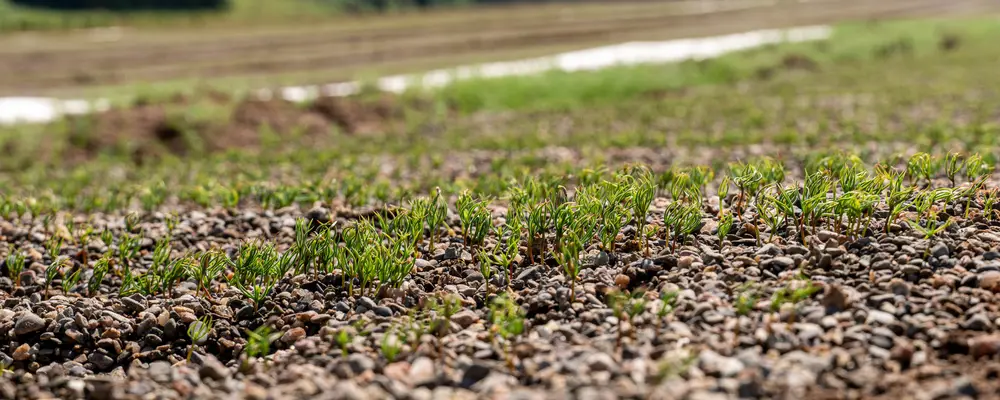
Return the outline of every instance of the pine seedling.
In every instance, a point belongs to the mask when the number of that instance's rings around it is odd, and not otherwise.
[[[666,227],[671,235],[671,249],[676,250],[677,245],[683,243],[687,236],[697,231],[701,224],[701,211],[698,204],[690,204],[690,205],[674,202],[667,206],[664,213],[664,223]]]
[[[197,344],[202,344],[207,339],[213,328],[212,318],[209,314],[200,319],[191,323],[187,330],[187,334],[191,341],[187,355],[186,360],[189,364],[193,354],[194,346]]]
[[[657,309],[657,322],[655,328],[655,337],[659,337],[660,335],[662,323],[666,316],[673,312],[675,308],[677,300],[679,296],[679,292],[671,290],[672,291],[666,291],[661,294],[659,306]]]
[[[518,225],[518,220],[509,221],[513,224],[495,228],[498,240],[492,253],[494,259],[494,263],[504,268],[507,275],[506,283],[508,288],[513,279],[514,267],[515,260],[519,254],[519,247],[521,239],[521,230]]]
[[[910,157],[907,163],[907,173],[911,180],[914,184],[918,179],[924,179],[926,187],[930,185],[934,169],[932,157],[928,154],[923,152],[919,152]]]
[[[49,292],[50,287],[53,280],[59,275],[61,267],[67,263],[65,262],[69,259],[62,256],[57,256],[48,266],[45,271],[45,288],[46,298],[48,298]]]
[[[736,299],[735,310],[737,315],[742,316],[747,316],[752,312],[758,300],[758,295],[755,290],[752,289],[752,283],[749,283],[745,285],[740,289],[738,297]]]
[[[340,349],[342,357],[347,357],[348,353],[348,344],[351,343],[351,338],[349,334],[346,329],[342,329],[338,331],[335,337],[335,341]]]
[[[468,246],[474,246],[481,245],[490,231],[491,219],[491,214],[487,208],[490,200],[475,200],[469,191],[464,191],[458,198],[456,202],[456,206],[461,225],[464,243]]]
[[[552,251],[554,258],[560,250],[560,246],[564,235],[567,230],[571,229],[570,226],[577,217],[577,213],[579,208],[577,204],[570,202],[565,202],[551,208],[550,215],[553,225],[554,245]]]
[[[453,294],[439,294],[438,296],[430,298],[428,303],[428,307],[435,312],[436,317],[432,322],[432,330],[436,335],[439,359],[443,362],[445,354],[443,350],[443,338],[450,331],[451,325],[451,317],[459,311],[461,307],[461,299],[457,296]]]
[[[721,216],[719,224],[717,230],[717,234],[719,241],[719,250],[721,251],[723,247],[725,239],[730,233],[734,223],[732,213],[726,213]]]
[[[429,209],[426,211],[425,216],[428,227],[430,230],[430,237],[429,250],[433,252],[435,241],[439,231],[444,222],[447,215],[447,207],[442,197],[440,188],[436,188],[435,193],[429,204]]]
[[[498,337],[503,340],[503,344],[501,348],[508,367],[512,373],[514,370],[514,365],[510,350],[512,346],[512,339],[522,334],[525,329],[525,313],[520,306],[515,303],[505,292],[495,298],[490,306],[489,319],[494,340]]]
[[[96,261],[93,270],[92,274],[89,280],[87,289],[88,293],[91,297],[99,293],[100,287],[104,278],[110,270],[113,258],[110,251]]]
[[[402,350],[402,342],[394,331],[391,330],[384,333],[380,345],[380,349],[381,353],[388,363],[393,363]]]
[[[138,213],[133,212],[128,214],[124,217],[124,222],[126,231],[133,234],[138,233],[138,230],[140,222],[140,217]]]
[[[995,218],[997,210],[996,207],[998,200],[1000,200],[1000,188],[994,188],[987,191],[984,199],[983,206],[983,211],[987,220],[991,221]]]
[[[46,243],[46,247],[48,255],[50,260],[55,260],[60,257],[63,241],[63,237],[59,235],[52,235],[47,239]]]
[[[21,253],[18,249],[13,249],[6,259],[6,264],[11,281],[12,279],[16,286],[20,286],[21,275],[24,269],[26,260],[26,256]]]
[[[264,357],[270,354],[270,347],[271,343],[283,334],[279,332],[271,333],[271,328],[265,325],[259,327],[253,331],[245,330],[248,336],[245,351],[247,356],[244,360],[243,369],[247,370],[249,366],[249,358],[255,358]]]
[[[632,209],[633,218],[635,221],[637,230],[641,235],[644,231],[650,207],[654,199],[656,191],[656,186],[651,174],[648,169],[643,168],[636,171],[640,171],[634,175],[634,181],[631,187],[631,192],[628,198]],[[644,237],[641,243],[647,257],[650,251],[648,242]]]
[[[965,164],[965,162],[960,154],[956,153],[947,153],[943,161],[943,165],[945,174],[949,180],[952,188],[956,187],[956,177]]]
[[[580,265],[579,254],[584,250],[584,239],[580,237],[576,230],[569,230],[563,237],[563,241],[560,245],[559,262],[562,265],[567,277],[570,281],[571,289],[571,301],[575,301],[575,284],[578,278],[580,270]]]
[[[644,292],[638,291],[632,293],[616,290],[608,294],[607,302],[618,322],[618,329],[615,349],[616,353],[621,352],[625,328],[624,330],[624,324],[627,316],[630,323],[634,318],[645,310],[645,303]]]
[[[165,267],[159,271],[160,292],[166,292],[169,297],[173,297],[173,287],[179,282],[186,279],[188,271],[197,263],[193,260],[185,256],[169,261]]]
[[[979,154],[975,154],[965,159],[964,168],[966,179],[970,182],[972,182],[988,178],[993,174],[993,166],[989,165]]]
[[[496,259],[494,253],[481,248],[477,253],[480,263],[480,271],[484,278],[486,297],[488,297],[491,293],[489,283],[493,272],[492,265]]]
[[[73,268],[70,273],[64,274],[61,284],[62,289],[64,294],[69,294],[72,290],[79,282],[81,275],[82,268]]]
[[[718,217],[721,219],[723,216],[725,208],[725,203],[729,193],[730,189],[731,181],[730,177],[727,175],[723,177],[722,181],[719,186],[718,190],[719,204],[719,210]]]
[[[202,254],[200,260],[197,264],[193,263],[188,264],[193,267],[197,265],[197,268],[193,268],[188,274],[197,280],[198,284],[197,292],[205,294],[206,298],[211,299],[212,297],[210,287],[214,278],[221,275],[225,270],[229,262],[228,257],[223,253],[219,251],[209,251]]]

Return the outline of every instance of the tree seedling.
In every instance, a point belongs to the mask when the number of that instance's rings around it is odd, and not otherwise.
[[[14,248],[6,258],[6,264],[10,277],[14,282],[16,286],[20,286],[21,275],[24,269],[26,258],[19,250],[15,249]]]
[[[509,370],[513,373],[515,368],[512,355],[510,351],[513,345],[512,339],[522,334],[525,328],[525,312],[505,293],[494,298],[493,302],[490,306],[489,319],[491,326],[492,337],[495,345],[497,336],[504,342],[500,346]]]
[[[191,341],[187,354],[186,360],[189,364],[193,353],[194,347],[195,345],[204,343],[213,328],[212,319],[211,315],[207,315],[191,323],[187,330],[187,334]]]

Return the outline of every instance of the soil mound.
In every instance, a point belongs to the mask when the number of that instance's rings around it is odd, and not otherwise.
[[[128,107],[116,108],[97,114],[69,117],[69,158],[75,160],[89,159],[106,152],[128,153],[138,162],[147,157],[169,154],[182,156],[201,151],[223,151],[236,148],[244,149],[260,147],[262,134],[274,135],[283,140],[292,138],[321,141],[337,130],[349,134],[371,134],[391,129],[393,120],[401,120],[403,113],[402,103],[392,96],[386,95],[374,100],[355,98],[324,98],[305,105],[282,100],[243,99],[234,104],[228,117],[216,122],[192,121],[167,110],[194,103],[192,98],[179,95],[158,103],[143,99]],[[222,94],[213,94],[209,99],[215,104],[226,104],[233,100]]]

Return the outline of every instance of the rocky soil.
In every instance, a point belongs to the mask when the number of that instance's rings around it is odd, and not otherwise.
[[[875,233],[856,239],[823,229],[811,233],[805,246],[782,237],[759,244],[747,226],[735,230],[721,246],[713,233],[718,223],[706,217],[698,237],[673,250],[662,239],[654,241],[648,256],[629,241],[636,227],[622,229],[620,251],[609,255],[591,246],[584,256],[574,302],[564,273],[554,260],[527,262],[524,247],[510,283],[501,272],[491,275],[490,290],[507,288],[525,316],[525,332],[503,339],[489,319],[492,294],[486,296],[485,279],[471,250],[455,234],[429,249],[424,242],[416,269],[401,288],[350,297],[337,276],[299,275],[282,280],[258,311],[238,292],[217,280],[209,298],[189,279],[168,294],[118,296],[121,278],[109,274],[98,293],[88,293],[83,284],[64,294],[58,276],[45,292],[45,240],[61,231],[29,219],[0,222],[0,240],[26,249],[29,265],[17,284],[8,277],[8,264],[0,267],[0,364],[8,366],[0,379],[0,399],[115,399],[248,398],[252,399],[485,398],[585,398],[716,399],[739,398],[992,398],[1000,396],[1000,317],[996,300],[1000,285],[1000,225],[977,216],[958,220],[931,243],[907,227],[897,226],[890,235]],[[347,226],[360,212],[322,207],[306,210],[185,211],[172,230],[175,252],[220,247],[232,254],[242,239],[263,238],[285,247],[293,240],[295,217]],[[154,212],[143,217],[142,263],[149,265],[155,240],[166,234],[167,216]],[[276,334],[267,357],[246,357],[247,331],[263,325],[271,327]],[[634,316],[616,312],[607,300],[615,289],[629,290],[647,300]],[[207,339],[195,345],[189,362],[189,325],[209,314],[214,322]],[[85,247],[68,241],[61,251],[79,264],[83,256],[105,252],[102,242],[92,239]],[[429,300],[455,295],[461,307],[450,315],[428,309]],[[121,217],[94,215],[92,225],[122,232]],[[662,293],[677,294],[673,306],[660,313]],[[416,321],[430,321],[431,331],[405,330]],[[657,199],[651,211],[655,222],[667,200]],[[775,307],[775,297],[801,295]],[[388,357],[385,343],[394,343],[399,353]],[[501,218],[505,210],[497,205],[493,216]],[[458,219],[452,215],[448,223],[457,231]]]

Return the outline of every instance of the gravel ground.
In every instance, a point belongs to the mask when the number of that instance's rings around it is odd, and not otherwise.
[[[735,229],[721,249],[714,233],[718,222],[706,217],[698,237],[675,249],[658,239],[647,256],[630,240],[636,227],[624,227],[618,252],[609,255],[593,246],[586,251],[574,302],[561,267],[553,260],[528,262],[523,247],[509,287],[510,295],[525,314],[525,333],[503,340],[490,322],[483,274],[457,234],[428,249],[425,241],[414,272],[401,287],[353,297],[342,288],[340,276],[299,275],[282,280],[258,313],[236,290],[219,287],[212,298],[200,294],[194,281],[182,282],[170,295],[118,297],[121,278],[108,276],[99,294],[90,297],[83,286],[63,294],[58,277],[47,295],[43,289],[46,233],[42,221],[0,221],[1,239],[27,249],[29,265],[18,284],[0,277],[0,362],[9,366],[0,381],[0,398],[93,398],[97,399],[270,398],[587,398],[715,399],[734,398],[991,398],[1000,395],[1000,338],[995,293],[1000,292],[1000,225],[977,217],[959,219],[931,243],[907,227],[854,239],[829,231],[811,232],[805,246],[781,238],[759,245],[748,227]],[[345,225],[369,211],[319,207],[309,210],[186,211],[173,229],[175,251],[202,250],[214,245],[232,253],[241,240],[263,237],[284,247],[293,241],[295,217]],[[419,317],[448,322],[431,324],[434,330],[401,338],[393,363],[382,348],[388,334]],[[616,287],[645,290],[646,305],[633,316],[614,312],[607,299]],[[246,330],[266,324],[276,332],[269,357],[246,359]],[[148,266],[155,240],[165,235],[168,218],[155,212],[143,218],[142,258]],[[214,317],[213,330],[185,361],[191,342],[186,329],[205,314]],[[448,293],[462,306],[453,315],[414,312]],[[76,260],[106,251],[101,241],[93,240],[84,248],[68,243],[61,252]],[[119,231],[124,227],[120,217],[93,215],[93,225]],[[804,294],[796,301],[772,309],[772,300],[781,289]],[[657,293],[677,293],[673,308],[662,314]],[[668,201],[658,198],[651,208],[654,222]],[[493,290],[508,285],[503,273],[491,276]],[[719,199],[712,198],[704,210],[712,215]],[[492,211],[499,220],[506,210],[498,206]],[[457,231],[458,219],[452,214],[448,223]],[[944,211],[962,215],[958,204]]]

